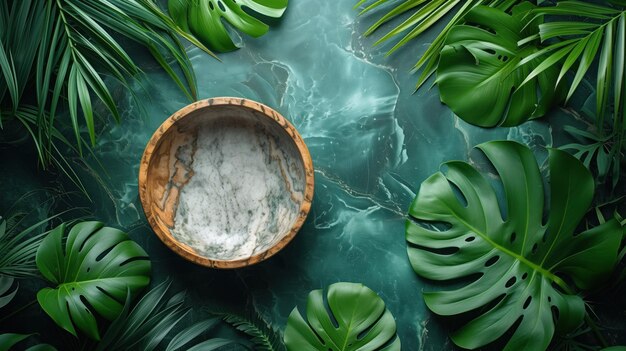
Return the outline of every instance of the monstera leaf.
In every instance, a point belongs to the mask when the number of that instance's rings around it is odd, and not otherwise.
[[[436,81],[439,86],[441,101],[450,107],[454,113],[469,123],[485,127],[518,125],[526,120],[543,116],[551,106],[560,100],[559,89],[553,85],[559,75],[556,67],[544,71],[531,81],[520,87],[520,85],[541,60],[535,59],[520,65],[522,60],[537,51],[536,41],[528,41],[519,47],[518,42],[538,33],[538,25],[543,20],[539,16],[531,22],[524,21],[523,16],[535,6],[526,2],[513,8],[511,15],[499,9],[482,5],[474,8],[464,17],[465,24],[453,26],[446,39],[445,46],[441,52]]]
[[[478,316],[452,334],[452,340],[462,348],[474,349],[494,341],[507,333],[511,336],[504,350],[544,350],[556,331],[567,331],[579,326],[585,315],[584,302],[574,289],[589,289],[606,278],[616,263],[623,229],[615,219],[578,234],[575,230],[590,205],[595,190],[591,174],[577,159],[562,151],[553,149],[549,150],[550,196],[549,214],[544,222],[544,187],[541,175],[533,154],[527,147],[511,141],[493,141],[478,146],[498,171],[504,192],[505,203],[500,204],[488,177],[482,175],[468,163],[457,161],[445,163],[446,173],[438,172],[424,181],[409,211],[414,220],[407,221],[406,238],[409,244],[408,253],[413,269],[421,276],[435,280],[463,280],[462,287],[454,290],[424,293],[425,302],[432,311],[440,315],[457,315],[471,311]]]
[[[37,266],[44,277],[57,286],[53,288],[44,288],[38,292],[37,298],[44,311],[62,328],[76,336],[76,327],[93,339],[99,339],[98,328],[94,312],[108,320],[114,320],[121,312],[128,293],[135,295],[139,290],[148,285],[151,265],[146,253],[139,245],[129,239],[127,234],[117,229],[105,227],[99,222],[83,222],[74,225],[64,241],[65,224],[58,226],[44,239],[37,252],[36,259]]]
[[[288,320],[284,338],[287,349],[291,351],[315,351],[319,350],[338,351],[400,351],[400,341],[396,333],[396,326],[394,318],[386,308],[384,302],[375,292],[361,284],[351,283],[334,283],[328,289],[325,302],[323,290],[315,290],[310,293],[307,300],[306,315],[306,321],[296,307],[291,313]]]
[[[231,51],[237,49],[231,38],[227,29],[222,21],[223,18],[234,27],[253,37],[259,37],[266,33],[269,29],[268,25],[247,13],[244,8],[270,18],[280,18],[286,9],[289,0],[168,0],[168,7],[170,14],[177,25],[186,31],[191,33],[205,45],[214,50],[224,52]]]

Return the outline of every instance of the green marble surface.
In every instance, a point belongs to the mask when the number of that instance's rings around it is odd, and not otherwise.
[[[241,39],[242,50],[219,56],[224,62],[218,62],[195,48],[188,49],[198,76],[199,98],[219,96],[238,96],[257,100],[279,111],[295,125],[308,145],[315,167],[315,197],[308,219],[296,238],[280,253],[268,261],[245,269],[226,271],[211,270],[188,263],[166,248],[147,225],[138,197],[137,178],[140,158],[146,143],[158,126],[171,114],[189,103],[171,80],[142,51],[146,76],[136,86],[140,107],[126,91],[118,90],[115,96],[122,112],[122,123],[103,126],[93,155],[76,164],[91,197],[91,203],[74,194],[71,200],[57,200],[53,210],[80,205],[86,208],[81,213],[127,231],[152,257],[154,283],[170,278],[176,288],[187,289],[191,305],[222,309],[256,309],[281,332],[294,305],[303,306],[308,292],[339,281],[361,282],[378,292],[396,318],[404,350],[454,350],[447,336],[451,323],[428,313],[421,297],[421,291],[432,288],[431,284],[416,276],[409,265],[404,238],[405,213],[421,182],[437,170],[442,162],[455,159],[464,160],[477,155],[471,148],[479,143],[495,139],[511,139],[530,145],[542,159],[545,155],[544,147],[564,144],[562,125],[574,120],[567,111],[557,109],[547,119],[527,123],[515,128],[482,129],[464,123],[440,103],[436,87],[413,93],[417,76],[407,73],[437,32],[431,31],[398,53],[385,58],[385,48],[372,48],[373,39],[360,36],[375,17],[358,18],[352,1],[315,1],[293,0],[281,21],[266,36],[256,40]],[[26,147],[1,148],[1,209],[5,210],[21,195],[29,190],[45,189],[41,200],[58,191],[76,191],[74,187],[58,175],[38,170],[34,157]],[[626,305],[623,291],[607,298],[612,306],[598,306],[607,324],[616,326],[610,337],[615,338],[624,325]],[[54,334],[59,332],[37,308],[30,308],[25,314]],[[23,318],[11,326],[22,331],[32,331],[32,325]],[[572,104],[584,109],[586,100],[580,99]],[[23,283],[24,292],[40,283]],[[20,296],[18,302],[32,301],[32,296]]]

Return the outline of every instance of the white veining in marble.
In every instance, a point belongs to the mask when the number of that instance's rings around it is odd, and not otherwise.
[[[194,175],[181,191],[174,224],[171,232],[175,238],[196,250],[199,254],[212,259],[229,260],[245,258],[269,249],[288,232],[298,215],[303,198],[305,182],[304,171],[297,149],[286,133],[280,127],[257,122],[251,115],[246,118],[218,117],[196,128],[195,152],[191,161]]]

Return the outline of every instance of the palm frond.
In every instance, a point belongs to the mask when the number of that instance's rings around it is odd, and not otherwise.
[[[11,290],[15,279],[12,277],[0,275],[0,308],[2,308],[10,303],[15,296],[18,290],[19,286],[16,286],[15,289]]]
[[[263,351],[284,351],[285,347],[283,343],[281,335],[265,321],[261,315],[257,312],[252,312],[245,316],[231,313],[219,313],[218,315],[222,316],[223,320],[237,329],[251,337],[250,341],[255,345],[254,350]]]
[[[571,126],[567,126],[563,129],[576,140],[576,142],[567,144],[560,147],[560,149],[573,151],[575,156],[583,162],[586,167],[597,171],[597,180],[600,185],[610,179],[612,187],[615,188],[620,178],[621,174],[620,163],[624,156],[623,150],[620,150],[617,142],[615,133],[608,135],[601,135],[597,132],[579,129]]]
[[[15,277],[37,276],[37,269],[35,263],[35,255],[41,241],[48,232],[40,232],[47,224],[51,218],[46,218],[21,231],[14,233],[13,228],[7,228],[7,221],[3,219],[0,220],[0,276]]]
[[[623,158],[626,134],[626,112],[624,101],[626,61],[624,57],[626,49],[626,9],[578,1],[560,1],[556,6],[539,8],[532,12],[530,16],[552,16],[557,19],[540,25],[540,39],[546,46],[523,60],[521,64],[540,57],[542,61],[528,76],[523,84],[530,81],[535,76],[556,65],[560,65],[559,83],[568,71],[575,74],[569,86],[566,101],[570,99],[595,62],[597,66],[596,81],[596,100],[595,123],[601,139],[589,145],[595,151],[586,153],[587,159],[597,154],[598,169],[601,176],[605,174],[613,163],[613,187],[618,183],[620,162]],[[579,149],[578,154],[583,154],[584,148],[574,147]],[[613,106],[610,110],[611,101]]]
[[[55,0],[51,1],[22,1],[4,2],[0,6],[0,128],[5,128],[7,120],[17,120],[20,127],[32,139],[40,161],[44,168],[52,163],[75,182],[80,183],[64,156],[57,151],[62,144],[68,144],[61,134],[67,126],[73,132],[75,140],[70,149],[83,156],[83,149],[93,147],[96,143],[98,119],[102,117],[96,114],[94,106],[101,103],[110,115],[119,123],[120,115],[111,93],[111,84],[119,84],[130,90],[130,82],[143,73],[121,43],[120,38],[145,47],[191,101],[197,98],[196,80],[193,67],[179,38],[179,34],[213,56],[205,46],[179,28],[152,0]],[[28,87],[33,87],[34,94],[24,94]]]
[[[47,140],[41,140],[40,136],[42,132],[42,125],[39,117],[47,118],[48,114],[44,110],[43,115],[39,114],[37,107],[28,105],[22,105],[17,110],[14,117],[21,124],[31,137],[35,146],[40,161],[49,163],[62,173],[89,199],[89,195],[80,178],[74,168],[70,163],[68,158],[60,147],[62,146],[78,154],[78,149],[53,125],[47,128],[47,136],[51,139]],[[81,138],[81,142],[84,146],[87,143]],[[47,163],[42,163],[45,170]]]
[[[172,331],[189,313],[190,309],[184,306],[185,292],[180,292],[167,298],[170,283],[164,282],[153,288],[132,308],[130,299],[128,299],[121,314],[109,327],[95,348],[96,351],[103,350],[141,350],[148,351],[156,349],[167,336],[173,337],[165,349],[169,351],[174,351],[183,349],[190,350],[214,350],[233,342],[231,340],[216,338],[201,341],[192,346],[188,345],[196,338],[216,325],[219,320],[214,318],[202,321],[182,330],[174,335],[170,335]]]
[[[576,1],[563,1],[552,7],[541,7],[531,12],[530,16],[568,16],[561,21],[554,21],[541,24],[539,36],[543,43],[549,43],[546,47],[525,59],[526,62],[539,57],[543,58],[545,64],[535,69],[525,81],[528,81],[546,69],[560,63],[561,69],[556,85],[563,78],[566,72],[573,70],[575,74],[567,95],[567,100],[569,100],[587,72],[594,60],[599,54],[597,83],[598,93],[597,114],[599,119],[605,117],[605,103],[611,84],[609,76],[616,69],[613,81],[617,90],[615,94],[620,94],[622,77],[623,61],[620,66],[620,53],[623,57],[623,50],[616,50],[620,44],[620,22],[624,21],[626,12],[609,7]],[[551,43],[547,42],[554,38],[566,39]],[[579,20],[570,20],[571,16]]]
[[[40,275],[35,262],[36,252],[42,240],[49,232],[47,228],[50,222],[70,212],[74,213],[81,208],[74,207],[60,212],[53,215],[49,215],[52,206],[58,201],[66,201],[69,193],[52,193],[45,191],[38,190],[26,193],[14,201],[13,205],[6,210],[6,217],[0,216],[0,277],[15,278],[26,278]]]
[[[355,8],[362,7],[361,15],[381,11],[389,8],[388,12],[381,16],[379,20],[369,27],[364,34],[368,36],[376,32],[384,25],[400,16],[411,13],[406,19],[383,35],[374,45],[378,45],[398,36],[403,36],[388,52],[388,56],[422,34],[433,26],[438,23],[450,13],[455,13],[414,66],[414,71],[421,71],[416,88],[419,89],[437,69],[440,52],[444,45],[446,36],[453,26],[462,22],[464,15],[477,6],[484,5],[507,10],[520,1],[510,0],[472,0],[466,1],[452,0],[361,0],[355,6]]]

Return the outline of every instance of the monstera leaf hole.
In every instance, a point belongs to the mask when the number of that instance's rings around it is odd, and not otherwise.
[[[437,315],[463,317],[463,324],[452,336],[452,340],[462,348],[475,349],[495,342],[501,343],[504,350],[542,350],[548,347],[554,334],[570,331],[580,326],[586,314],[584,301],[576,292],[593,288],[608,278],[616,265],[623,229],[621,224],[614,219],[592,228],[576,232],[592,201],[594,190],[593,177],[581,162],[565,152],[551,148],[548,155],[549,191],[544,196],[545,183],[533,153],[528,147],[513,141],[494,141],[477,146],[493,166],[495,173],[478,171],[473,165],[459,161],[446,162],[444,169],[425,180],[409,210],[410,220],[405,224],[409,259],[414,270],[421,276],[448,286],[436,291],[424,292],[425,304]],[[433,222],[448,223],[446,227],[432,226]],[[457,195],[462,192],[464,201]]]
[[[326,294],[321,290],[314,290],[308,295],[306,310],[306,321],[296,307],[289,316],[284,338],[286,347],[290,351],[316,351],[320,350],[337,351],[353,351],[360,350],[383,351],[400,351],[400,341],[396,333],[396,323],[390,311],[386,309],[384,302],[375,292],[361,284],[341,282],[330,285]]]
[[[83,222],[74,225],[66,237],[65,232],[65,224],[58,226],[43,240],[37,252],[36,263],[42,275],[55,286],[51,288],[42,288],[36,296],[43,310],[62,328],[76,336],[78,329],[93,339],[99,340],[100,336],[99,330],[100,318],[111,321],[118,317],[122,311],[126,299],[130,296],[134,296],[149,284],[151,264],[145,251],[129,238],[127,234],[117,229],[106,227],[100,222]]]

